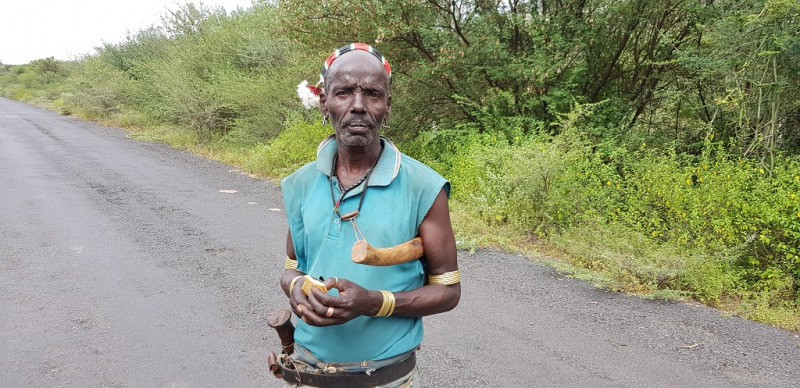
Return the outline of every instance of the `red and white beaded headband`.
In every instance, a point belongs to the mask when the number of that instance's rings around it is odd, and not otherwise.
[[[351,43],[351,44],[343,46],[328,56],[324,63],[320,73],[320,82],[324,83],[324,76],[334,61],[342,55],[348,52],[356,50],[360,50],[368,52],[375,56],[383,65],[389,76],[389,82],[391,83],[392,70],[389,63],[381,53],[370,45],[363,43]]]

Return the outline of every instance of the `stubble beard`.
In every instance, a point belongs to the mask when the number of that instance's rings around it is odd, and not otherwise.
[[[348,122],[343,122],[340,129],[336,131],[339,142],[346,146],[353,147],[365,147],[375,142],[375,141],[379,136],[379,131],[373,123],[368,123],[369,130],[355,134],[348,132]]]
[[[354,147],[364,147],[369,145],[373,143],[378,136],[377,131],[370,131],[370,134],[360,135],[354,135],[344,132],[340,134],[339,138],[342,144],[347,146]]]

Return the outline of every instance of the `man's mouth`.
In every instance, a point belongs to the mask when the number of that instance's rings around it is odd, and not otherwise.
[[[367,130],[372,128],[372,127],[369,123],[361,122],[352,122],[346,124],[346,127],[350,129],[357,130]]]

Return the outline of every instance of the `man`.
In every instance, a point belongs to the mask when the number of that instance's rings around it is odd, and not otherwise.
[[[414,353],[423,337],[421,317],[450,310],[456,306],[461,295],[455,243],[448,208],[449,183],[432,169],[401,153],[389,140],[379,136],[380,127],[386,123],[391,109],[391,67],[382,55],[366,44],[352,44],[341,48],[326,60],[321,76],[324,85],[318,98],[324,119],[333,125],[335,133],[320,144],[316,160],[284,179],[282,186],[289,227],[287,242],[287,268],[280,281],[299,320],[295,333],[295,350],[283,374],[288,386],[346,386],[419,387]],[[417,236],[423,240],[424,258],[396,265],[379,267],[353,263],[350,257],[352,245],[363,238],[374,247],[392,247]],[[315,288],[306,295],[303,291],[306,274],[315,279],[323,279],[328,293]]]

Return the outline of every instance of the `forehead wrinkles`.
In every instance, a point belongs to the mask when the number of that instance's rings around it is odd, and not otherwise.
[[[352,51],[343,55],[332,64],[325,77],[326,85],[337,83],[351,84],[363,87],[387,89],[389,79],[385,69],[378,59],[368,52],[360,51]]]
[[[373,74],[360,74],[356,72],[344,72],[330,78],[327,88],[331,91],[341,89],[355,89],[385,91],[387,88],[386,80],[376,76]]]

